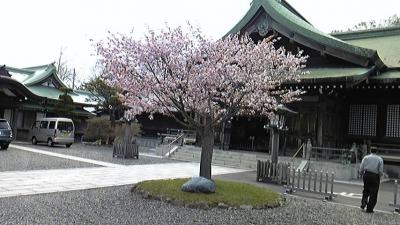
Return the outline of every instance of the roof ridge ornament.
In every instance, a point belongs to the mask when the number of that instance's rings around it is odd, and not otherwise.
[[[264,19],[257,24],[257,30],[259,34],[259,35],[263,37],[267,35],[270,29],[269,23],[267,18]]]
[[[0,76],[6,76],[11,77],[12,76],[6,68],[6,66],[4,65],[2,66],[0,66]]]

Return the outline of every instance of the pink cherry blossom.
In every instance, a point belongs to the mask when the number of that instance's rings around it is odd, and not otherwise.
[[[276,49],[272,38],[267,38],[256,44],[246,35],[232,35],[216,41],[207,39],[199,30],[189,25],[186,33],[181,27],[175,28],[167,27],[157,33],[150,30],[143,40],[136,40],[129,36],[120,34],[111,34],[107,39],[97,43],[97,51],[105,70],[107,83],[125,90],[120,96],[124,103],[130,107],[129,114],[136,115],[144,112],[153,113],[160,113],[173,116],[181,123],[202,133],[211,132],[223,122],[235,115],[254,115],[271,116],[279,104],[297,100],[301,92],[288,89],[277,89],[283,84],[289,82],[298,82],[307,57],[303,56],[301,51],[294,54],[285,50],[283,47]],[[176,118],[178,113],[183,120]],[[205,143],[203,139],[203,152]]]

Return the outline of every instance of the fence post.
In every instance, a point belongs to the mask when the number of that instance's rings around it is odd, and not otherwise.
[[[329,193],[328,192],[327,189],[328,191],[328,187],[329,177],[328,179],[329,175],[327,171],[326,173],[326,177],[325,188],[325,194]]]
[[[323,172],[321,169],[320,174],[320,179],[319,192],[321,193],[322,192],[322,188],[323,176]]]
[[[300,188],[300,179],[301,173],[299,168],[297,172],[298,172],[297,188]]]
[[[317,170],[315,170],[314,173],[315,173],[314,176],[314,189],[313,189],[315,193],[317,191],[316,187],[317,177]]]
[[[394,192],[394,206],[397,207],[397,199],[398,185],[398,180],[395,180],[395,182],[394,189],[395,187]]]
[[[292,168],[293,173],[292,182],[292,190],[294,190],[295,184],[295,177],[296,173],[295,168]]]
[[[333,196],[333,192],[334,180],[334,172],[332,172],[331,177],[331,196]]]
[[[306,175],[305,171],[303,171],[303,188],[301,189],[305,190],[305,187]]]

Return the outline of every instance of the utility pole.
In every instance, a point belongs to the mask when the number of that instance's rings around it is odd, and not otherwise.
[[[75,80],[76,74],[75,67],[73,71],[72,85],[72,90],[74,90],[75,84]]]

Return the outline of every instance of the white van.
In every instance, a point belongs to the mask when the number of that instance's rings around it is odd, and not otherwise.
[[[72,120],[67,118],[43,118],[35,121],[31,128],[30,133],[31,140],[33,145],[35,145],[39,142],[47,143],[48,146],[52,146],[55,144],[65,144],[68,149],[74,142],[74,125]]]

